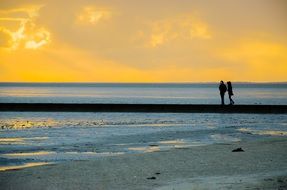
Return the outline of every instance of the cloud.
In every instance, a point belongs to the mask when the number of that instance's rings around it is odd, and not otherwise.
[[[92,24],[96,24],[100,22],[101,21],[105,20],[110,19],[112,14],[111,11],[102,8],[98,8],[95,6],[85,6],[80,12],[77,17],[76,21],[78,22],[76,23]]]
[[[32,6],[14,9],[4,10],[0,10],[0,21],[5,21],[16,22],[17,29],[12,29],[7,26],[2,26],[2,31],[10,37],[4,39],[6,44],[5,48],[11,50],[16,50],[20,48],[33,49],[37,49],[49,43],[50,41],[50,33],[47,29],[36,24],[36,20],[38,16],[39,11],[44,5],[34,6]]]
[[[20,13],[24,13],[26,15],[31,18],[32,17],[38,16],[38,14],[39,10],[45,5],[29,5],[29,6],[14,8],[2,10],[0,10],[0,14],[3,15],[11,15],[16,14],[16,15]]]
[[[152,21],[149,25],[149,31],[140,33],[145,33],[139,37],[147,39],[147,46],[155,48],[165,44],[171,42],[178,40],[185,40],[189,41],[195,39],[209,39],[212,37],[211,32],[207,23],[203,21],[197,16],[190,14],[192,15],[186,15],[174,16],[173,18],[169,18],[158,20]]]

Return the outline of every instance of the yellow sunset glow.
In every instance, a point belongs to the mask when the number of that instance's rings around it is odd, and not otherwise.
[[[208,39],[211,38],[211,34],[208,30],[208,28],[207,24],[201,21],[197,20],[197,18],[193,16],[185,15],[187,16],[179,16],[176,18],[169,19],[158,21],[151,24],[152,31],[150,35],[150,43],[151,47],[157,47],[161,45],[170,41],[177,40],[191,40],[194,38],[204,39]]]
[[[95,24],[101,21],[101,20],[105,20],[110,18],[111,16],[111,12],[107,10],[102,9],[98,9],[95,7],[92,6],[88,7],[84,7],[80,14],[78,15],[77,20],[80,23],[86,23]]]
[[[184,0],[180,2],[173,0],[143,1],[125,0],[121,1],[111,0],[81,0],[69,1],[31,0],[27,2],[12,0],[5,0],[0,3],[0,82],[201,82],[225,80],[240,81],[270,82],[275,81],[287,81],[287,30],[286,19],[287,3],[283,0],[268,0],[238,1],[220,0],[216,1]]]

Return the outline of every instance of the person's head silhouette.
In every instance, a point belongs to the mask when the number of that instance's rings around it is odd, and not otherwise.
[[[227,84],[229,88],[233,86],[232,85],[230,81],[228,81]]]

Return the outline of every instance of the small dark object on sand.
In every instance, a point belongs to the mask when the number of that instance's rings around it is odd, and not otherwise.
[[[159,145],[153,144],[148,145],[151,147],[157,147]]]
[[[241,147],[233,150],[231,151],[233,152],[244,152],[244,151]]]
[[[157,175],[162,174],[159,172],[154,173]]]
[[[155,180],[157,178],[155,177],[148,177],[147,179],[151,180]]]

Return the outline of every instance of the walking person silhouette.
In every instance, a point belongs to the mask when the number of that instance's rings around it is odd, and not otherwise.
[[[227,88],[223,81],[221,81],[219,87],[220,94],[221,98],[221,105],[225,105],[224,101],[224,97],[227,90]]]
[[[235,95],[233,94],[232,85],[230,81],[227,82],[227,86],[228,96],[229,94],[230,105],[234,105],[234,102],[231,96]]]

